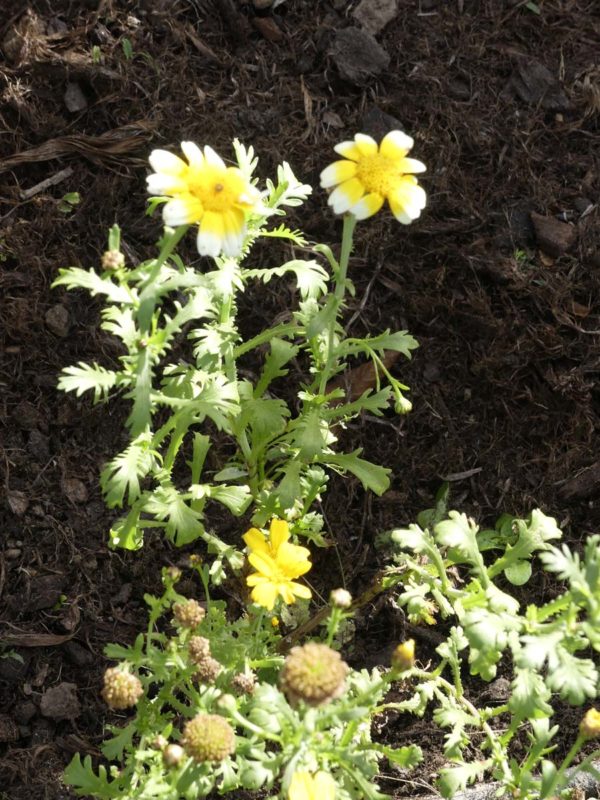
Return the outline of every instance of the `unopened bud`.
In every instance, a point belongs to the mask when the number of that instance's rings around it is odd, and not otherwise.
[[[410,400],[409,400],[401,394],[396,400],[395,406],[395,410],[397,414],[402,415],[406,415],[412,410],[413,406]]]
[[[344,692],[348,666],[341,658],[340,654],[323,643],[310,642],[302,646],[293,647],[285,660],[280,677],[280,685],[290,704],[294,705],[301,700],[311,706],[320,706],[337,698]]]
[[[406,671],[412,668],[415,662],[415,643],[413,639],[409,639],[397,646],[392,655],[391,661],[392,667],[395,671],[400,672]]]
[[[175,744],[168,744],[163,751],[163,761],[167,767],[174,767],[179,765],[185,756],[185,752],[182,746]]]
[[[195,628],[201,624],[206,614],[205,609],[195,600],[191,599],[181,603],[175,603],[173,607],[174,616],[177,621],[182,627],[191,628]]]
[[[177,567],[172,566],[167,568],[166,569],[166,575],[171,581],[175,583],[180,579],[182,575],[182,570]]]
[[[220,710],[227,711],[232,713],[237,710],[237,702],[235,698],[232,694],[226,693],[218,698],[217,702],[217,706]]]
[[[210,646],[210,642],[207,638],[199,636],[193,636],[189,641],[188,650],[190,658],[195,664],[199,664],[211,655]]]
[[[115,271],[125,266],[125,259],[123,254],[117,250],[108,250],[103,253],[101,262],[103,270],[110,271]]]
[[[594,708],[590,708],[584,716],[580,724],[579,729],[581,735],[587,738],[595,738],[600,736],[600,711]]]
[[[143,687],[138,677],[117,667],[107,669],[104,675],[104,686],[101,694],[104,700],[110,708],[122,710],[134,706],[143,694]]]
[[[331,590],[330,597],[330,602],[332,606],[342,609],[346,609],[350,607],[352,603],[352,596],[348,591],[342,588]]]
[[[231,687],[237,692],[241,694],[252,694],[256,684],[256,676],[252,671],[247,673],[239,673],[232,678]]]
[[[181,742],[186,753],[197,762],[222,761],[235,751],[235,737],[234,732],[227,720],[220,716],[201,713],[191,720],[185,726]]]
[[[165,737],[161,735],[157,735],[151,742],[151,748],[158,750],[163,750],[168,746],[168,741]]]
[[[220,663],[211,656],[208,656],[197,663],[197,668],[195,674],[196,679],[205,684],[211,684],[215,682],[221,671],[222,667]]]

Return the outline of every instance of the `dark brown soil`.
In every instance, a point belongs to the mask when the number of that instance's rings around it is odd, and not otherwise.
[[[93,406],[56,392],[57,372],[67,364],[96,359],[107,365],[118,355],[109,337],[98,330],[98,304],[86,295],[49,289],[59,266],[98,264],[110,224],[120,223],[131,260],[149,256],[158,228],[145,215],[145,162],[151,147],[176,148],[183,138],[211,144],[225,156],[235,135],[255,147],[264,178],[285,158],[300,177],[315,186],[336,142],[360,130],[380,135],[394,125],[415,136],[415,156],[426,162],[429,205],[421,220],[405,229],[384,213],[360,226],[350,273],[358,289],[347,316],[356,335],[388,328],[408,328],[421,343],[412,363],[397,368],[412,390],[413,411],[407,418],[362,419],[349,426],[346,442],[393,469],[393,489],[379,500],[351,481],[332,481],[324,509],[340,555],[326,557],[337,582],[357,591],[367,585],[378,564],[371,544],[376,532],[412,521],[445,479],[452,483],[452,503],[489,524],[502,511],[523,515],[536,505],[557,517],[572,545],[598,529],[600,480],[596,433],[600,422],[600,307],[599,145],[600,141],[600,22],[596,0],[414,0],[398,0],[398,14],[376,38],[391,60],[378,76],[355,72],[359,58],[378,57],[341,30],[357,27],[354,1],[289,0],[260,16],[244,0],[45,0],[4,0],[0,31],[0,457],[0,609],[4,654],[14,651],[23,659],[0,658],[0,712],[14,739],[0,758],[0,799],[70,798],[59,777],[74,752],[97,754],[107,716],[98,694],[106,642],[130,642],[143,625],[143,592],[156,591],[161,565],[181,561],[181,554],[155,538],[136,554],[108,551],[106,533],[111,519],[97,489],[101,463],[123,446],[124,404]],[[416,739],[431,751],[413,794],[427,784],[439,758],[440,735],[426,721],[393,721],[389,736],[403,744]],[[326,212],[324,193],[318,189],[297,221],[313,241],[338,242],[341,223]],[[72,721],[53,722],[39,713],[42,693],[61,682],[76,684],[81,711]],[[380,603],[359,623],[361,640],[370,652],[383,650],[395,636],[389,608]],[[246,299],[245,322],[251,329],[257,306],[267,322],[285,308],[289,297],[263,291]],[[562,721],[568,741],[581,712],[566,710]],[[67,169],[62,181],[27,196],[27,190]],[[78,191],[82,200],[69,211],[62,197]],[[536,580],[536,601],[552,589]],[[400,786],[391,772],[388,792]]]

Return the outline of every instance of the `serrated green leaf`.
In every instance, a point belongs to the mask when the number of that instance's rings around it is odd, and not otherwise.
[[[282,368],[298,354],[300,348],[282,339],[275,337],[270,341],[270,351],[266,358],[260,378],[255,388],[254,393],[254,398],[260,398],[264,393],[272,381],[279,377],[283,377],[288,374],[288,370]]]
[[[120,548],[128,550],[136,550],[141,548],[143,544],[143,530],[139,527],[140,509],[135,505],[126,516],[120,518],[114,522],[109,533],[110,546],[113,548]]]
[[[106,295],[108,299],[114,303],[123,303],[127,304],[133,302],[131,291],[114,283],[110,277],[101,278],[93,269],[87,270],[75,267],[65,269],[59,270],[59,277],[54,280],[52,287],[63,285],[69,289],[80,288],[86,289],[94,296],[100,294]]]
[[[94,404],[108,396],[110,389],[117,385],[118,377],[117,373],[102,367],[96,363],[88,364],[79,361],[78,365],[65,368],[60,374],[58,384],[59,389],[66,392],[75,392],[78,397],[87,391],[94,391]]]
[[[144,432],[135,438],[127,448],[108,463],[102,471],[100,480],[106,503],[111,508],[117,506],[121,507],[126,494],[128,503],[133,503],[141,494],[140,481],[149,474],[157,462],[157,454],[151,449],[152,435],[148,432]]]
[[[355,475],[361,482],[364,488],[372,491],[381,496],[389,487],[390,482],[389,478],[390,470],[360,458],[359,454],[363,451],[359,449],[352,453],[348,454],[331,454],[321,459],[322,463],[337,467],[343,471],[348,471]]]
[[[93,769],[90,755],[85,757],[82,764],[80,754],[76,754],[63,773],[63,779],[65,783],[73,788],[79,796],[91,796],[102,799],[109,799],[115,796],[114,792],[116,781],[112,782],[108,781],[106,768],[100,764],[97,776]]]
[[[103,742],[101,749],[104,756],[109,760],[122,760],[124,751],[132,745],[133,737],[136,732],[136,725],[132,723],[120,729],[112,729],[118,731],[114,737]]]
[[[338,307],[338,300],[333,296],[329,296],[324,304],[312,317],[308,322],[306,329],[306,338],[313,339],[329,326],[336,318]]]
[[[531,669],[517,667],[511,686],[512,690],[508,705],[515,718],[519,720],[542,716],[549,716],[554,712],[548,702],[552,694],[546,685],[542,676],[537,672]]]
[[[276,490],[277,496],[281,505],[282,509],[289,509],[293,507],[297,498],[302,496],[302,487],[300,479],[302,464],[298,461],[288,461],[284,469],[283,476]]]
[[[437,782],[437,786],[443,797],[449,800],[459,793],[465,790],[468,785],[472,783],[486,771],[492,764],[491,760],[468,763],[455,767],[442,769],[440,772],[440,777]]]

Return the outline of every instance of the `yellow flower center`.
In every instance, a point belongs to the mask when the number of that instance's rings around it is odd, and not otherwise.
[[[357,163],[357,171],[356,176],[368,193],[375,192],[386,198],[393,189],[402,175],[394,161],[378,153],[372,156],[363,157]]]
[[[245,188],[243,180],[234,170],[228,169],[224,171],[216,167],[204,167],[200,169],[190,168],[187,181],[190,193],[200,200],[204,210],[221,213],[240,206],[240,197],[243,193]]]

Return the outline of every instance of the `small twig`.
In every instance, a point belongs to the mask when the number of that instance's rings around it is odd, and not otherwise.
[[[56,185],[72,175],[74,170],[70,167],[68,167],[63,169],[30,188],[20,192],[21,199],[25,201],[29,199],[50,187]]]

